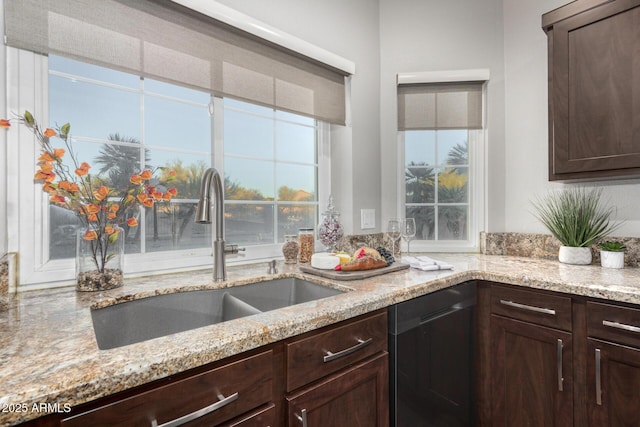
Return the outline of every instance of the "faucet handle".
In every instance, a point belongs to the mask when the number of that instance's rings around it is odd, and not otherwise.
[[[225,245],[224,252],[226,254],[236,254],[240,251],[246,251],[246,248],[242,247],[237,246],[239,245],[232,244],[230,245]]]
[[[274,259],[268,263],[269,267],[267,274],[277,274],[278,272],[278,270],[276,266],[276,260]]]

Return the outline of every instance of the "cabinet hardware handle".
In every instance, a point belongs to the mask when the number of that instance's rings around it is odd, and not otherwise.
[[[333,353],[330,351],[326,351],[326,354],[323,359],[325,363],[329,362],[342,357],[346,356],[355,352],[367,346],[373,342],[373,337],[366,340],[362,340],[358,338],[355,339],[359,342],[352,347]]]
[[[159,425],[156,419],[152,419],[151,427],[174,427],[179,426],[215,411],[237,400],[239,396],[238,392],[226,397],[218,393],[218,401],[213,404],[183,416]]]
[[[640,327],[635,326],[606,320],[603,320],[602,323],[605,326],[620,329],[627,331],[638,333],[640,333]]]
[[[543,308],[522,304],[507,300],[500,300],[501,304],[521,309],[545,314],[554,315],[556,314],[556,311],[552,309]]]
[[[595,379],[596,397],[596,401],[597,405],[602,405],[602,400],[601,377],[601,350],[596,348],[595,353]]]
[[[558,391],[563,391],[563,359],[562,361],[563,353],[563,342],[561,339],[557,339],[557,361]]]
[[[307,413],[306,409],[302,409],[300,415],[296,414],[295,415],[299,422],[300,421],[302,425],[302,427],[307,427]]]

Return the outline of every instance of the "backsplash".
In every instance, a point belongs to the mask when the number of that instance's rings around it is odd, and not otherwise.
[[[383,233],[371,233],[373,234],[353,235],[348,235],[341,238],[337,245],[336,249],[339,251],[343,251],[352,255],[359,247],[365,246],[373,248],[381,246],[388,246],[389,242],[385,238]]]
[[[549,259],[557,259],[560,242],[553,236],[544,234],[516,233],[509,232],[499,233],[487,233],[483,232],[480,236],[481,249],[481,253],[488,255],[502,255]],[[625,265],[636,267],[640,265],[640,238],[620,237],[606,239],[623,243],[628,248],[625,252]],[[597,245],[592,245],[591,248],[593,259],[592,264],[600,264],[600,254]]]

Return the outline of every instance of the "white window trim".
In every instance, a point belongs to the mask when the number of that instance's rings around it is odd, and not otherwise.
[[[486,122],[488,80],[483,85],[483,109],[484,125],[479,137],[474,140],[469,139],[469,200],[470,206],[469,215],[468,240],[411,240],[411,252],[455,252],[459,253],[480,252],[480,240],[479,235],[485,225],[486,205],[486,157],[488,134]],[[470,76],[484,76],[488,78],[489,70],[469,70],[473,73],[455,71],[431,73],[408,73],[403,78],[403,82],[422,83],[452,81],[457,81],[463,77],[468,81]],[[399,196],[397,210],[404,219],[406,210],[405,157],[405,143],[403,131],[398,131],[397,142],[398,151],[397,156],[398,183],[397,192]],[[407,251],[407,244],[401,239],[401,247],[403,251]],[[424,81],[429,78],[434,78],[436,81]],[[451,80],[447,80],[447,75],[451,76]],[[398,74],[398,82],[402,75]]]
[[[17,224],[7,230],[8,252],[17,252],[19,256],[19,291],[74,285],[75,259],[48,260],[49,236],[44,224],[48,223],[48,200],[40,185],[33,182],[39,150],[31,132],[23,126],[13,126],[7,137],[7,188],[12,190],[7,192],[8,224]],[[48,123],[48,62],[46,56],[23,50],[7,47],[7,110],[12,114],[22,113],[26,110],[33,112],[42,123]],[[213,264],[211,247],[207,248],[125,255],[125,277],[132,277],[211,268]],[[318,202],[328,199],[330,192],[330,161],[329,124],[318,122]],[[237,265],[258,262],[282,257],[280,243],[253,247],[249,246],[247,252],[227,257],[227,265]],[[223,174],[223,147],[222,140],[224,133],[222,126],[214,126],[214,138],[213,165]],[[214,101],[214,114],[223,114],[221,98],[219,103]]]

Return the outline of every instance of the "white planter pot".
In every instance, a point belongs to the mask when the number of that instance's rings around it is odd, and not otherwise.
[[[601,262],[601,266],[607,268],[613,268],[620,269],[624,267],[624,252],[616,251],[608,251],[600,250]]]
[[[587,265],[591,264],[592,260],[592,255],[590,247],[578,247],[560,246],[558,258],[561,263],[580,265]]]

